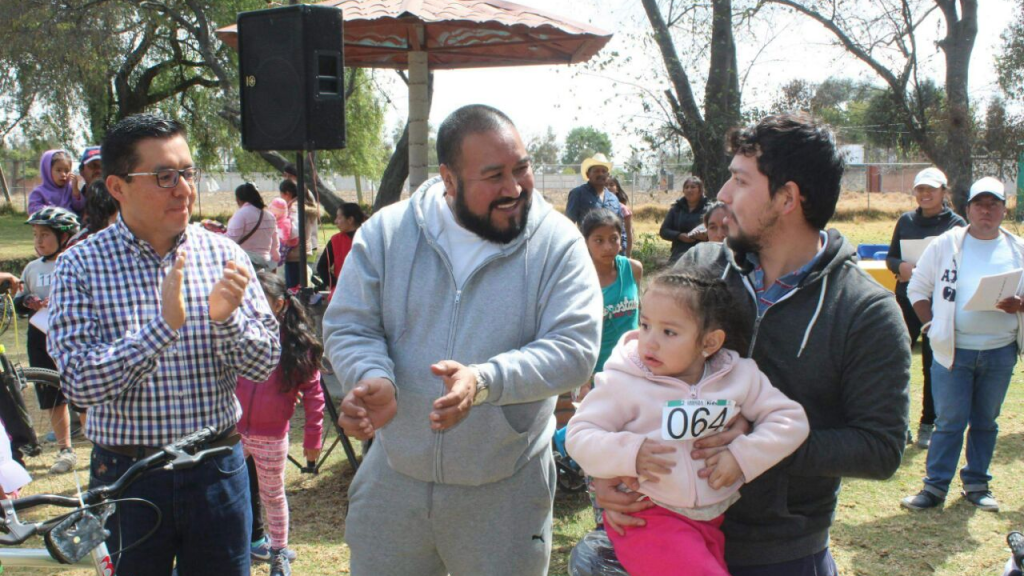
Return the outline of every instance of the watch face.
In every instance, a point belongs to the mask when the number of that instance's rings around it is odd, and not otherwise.
[[[478,405],[484,402],[487,398],[489,394],[489,389],[485,386],[479,386],[476,391],[476,393],[473,401],[473,405]]]

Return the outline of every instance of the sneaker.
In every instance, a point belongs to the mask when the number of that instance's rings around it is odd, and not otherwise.
[[[1013,560],[1015,567],[1019,570],[1024,562],[1024,534],[1018,531],[1013,531],[1007,535],[1007,542],[1013,556]]]
[[[290,562],[283,550],[272,550],[271,566],[270,571],[270,576],[291,576]]]
[[[271,549],[268,538],[265,536],[256,542],[252,542],[250,550],[251,554],[251,560],[253,564],[262,563],[269,563],[271,559]]]
[[[51,467],[49,471],[50,474],[64,474],[69,472],[74,468],[77,463],[77,455],[69,448],[65,448],[60,451],[54,463]]]
[[[997,501],[989,490],[978,490],[980,491],[963,492],[962,495],[972,504],[976,507],[984,511],[999,512],[999,505]]]
[[[272,552],[268,537],[264,536],[261,540],[251,543],[251,560],[253,564],[264,563],[269,563],[271,560]],[[282,551],[284,555],[290,562],[294,562],[297,557],[297,553],[291,549],[286,547]]]
[[[911,510],[919,511],[939,507],[944,503],[943,499],[926,490],[922,490],[916,495],[903,498],[900,503],[901,507]]]
[[[935,429],[935,425],[921,424],[918,430],[918,438],[916,444],[917,447],[921,449],[928,449],[932,435]]]

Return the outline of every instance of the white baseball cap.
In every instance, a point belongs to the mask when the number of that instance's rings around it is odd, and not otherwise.
[[[914,188],[920,185],[930,186],[936,188],[946,187],[948,183],[946,175],[940,170],[934,167],[929,167],[919,172],[916,176],[914,182]]]
[[[984,177],[975,182],[970,189],[968,202],[972,201],[978,196],[984,194],[990,194],[994,196],[999,200],[1004,202],[1006,201],[1004,184],[999,180],[993,177]]]

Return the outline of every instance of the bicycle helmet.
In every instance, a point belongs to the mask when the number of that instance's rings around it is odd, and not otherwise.
[[[29,225],[37,225],[51,228],[60,239],[59,248],[53,254],[43,255],[45,259],[51,258],[63,251],[71,239],[79,229],[79,219],[73,212],[63,208],[52,206],[48,206],[33,213],[25,223]]]
[[[63,232],[74,234],[79,229],[79,221],[77,216],[72,212],[63,208],[52,206],[47,206],[33,213],[25,223],[29,225],[39,225],[48,227],[59,233]]]

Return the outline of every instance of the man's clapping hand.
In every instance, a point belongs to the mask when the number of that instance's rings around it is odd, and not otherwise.
[[[353,390],[346,394],[341,404],[341,412],[338,422],[348,436],[354,437],[360,440],[367,440],[373,437],[378,430],[386,425],[397,414],[397,404],[394,385],[390,380],[383,378],[369,378],[360,381]]]

